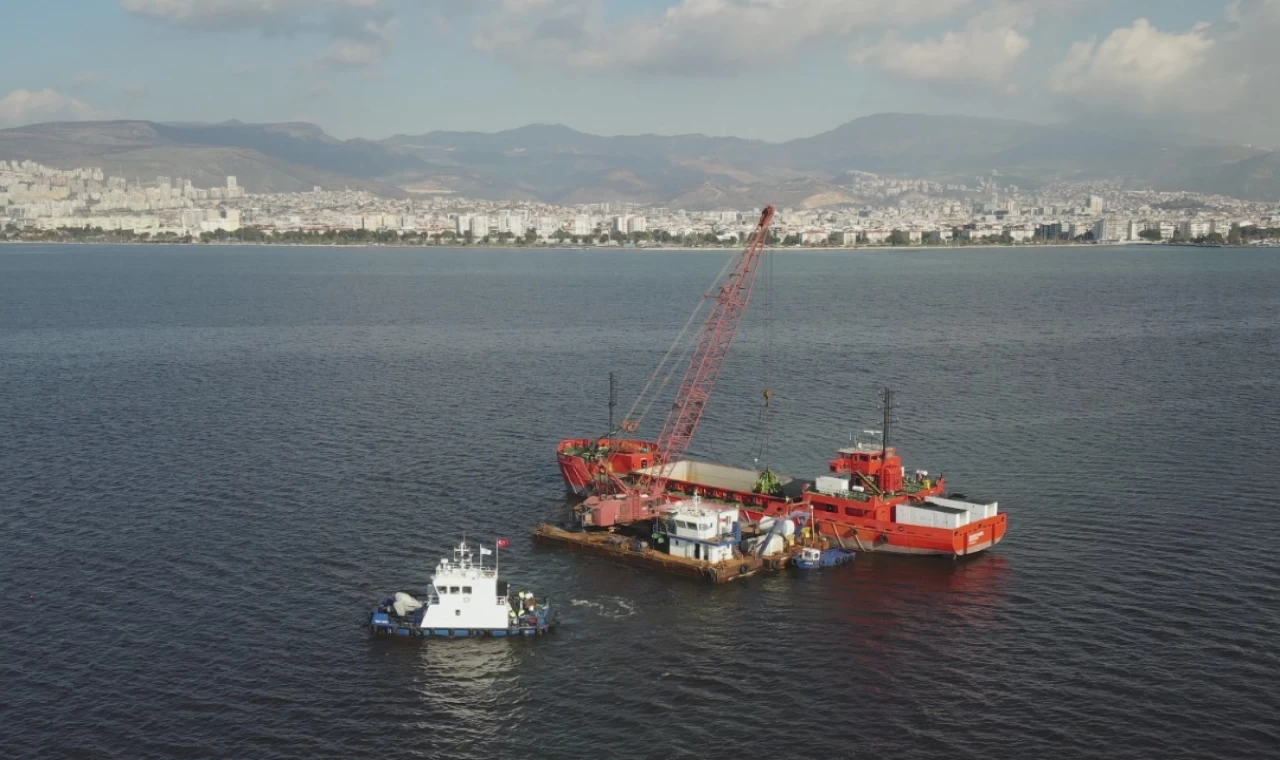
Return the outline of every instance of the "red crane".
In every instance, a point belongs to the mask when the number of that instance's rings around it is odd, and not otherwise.
[[[732,270],[718,286],[708,291],[707,298],[714,298],[714,305],[701,331],[658,441],[656,460],[661,466],[650,468],[633,486],[613,477],[621,493],[614,496],[589,498],[585,504],[589,517],[586,523],[599,527],[630,522],[650,516],[654,506],[660,504],[672,469],[687,453],[751,298],[761,260],[775,214],[775,208],[769,205],[763,211],[755,228]],[[639,424],[625,421],[623,427],[633,429]]]

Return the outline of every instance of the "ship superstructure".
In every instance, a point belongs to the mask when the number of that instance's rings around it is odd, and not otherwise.
[[[474,552],[465,540],[453,549],[452,557],[441,558],[431,578],[431,584],[425,593],[398,592],[383,599],[370,615],[369,624],[373,634],[428,637],[531,636],[548,632],[557,623],[550,601],[539,602],[530,591],[513,592],[498,575],[497,554],[501,542],[491,550],[483,546]],[[492,554],[495,558],[493,566],[484,566],[483,557]]]

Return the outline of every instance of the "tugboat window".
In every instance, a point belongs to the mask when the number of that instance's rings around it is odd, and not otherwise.
[[[459,587],[450,587],[449,593],[451,594],[455,594],[459,593]]]
[[[464,586],[463,588],[462,586],[462,593],[464,594],[468,594],[468,595],[472,593],[472,587],[468,586]]]

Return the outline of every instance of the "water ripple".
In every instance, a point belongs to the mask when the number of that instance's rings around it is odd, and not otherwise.
[[[1271,551],[1280,505],[1271,477],[1280,458],[1280,261],[1256,252],[1129,249],[785,255],[776,264],[774,436],[765,461],[786,472],[814,476],[850,432],[876,424],[876,388],[889,382],[900,390],[899,441],[911,465],[945,473],[960,490],[997,498],[1012,517],[1010,539],[996,551],[964,561],[865,556],[840,572],[765,577],[718,589],[530,546],[528,531],[565,509],[551,450],[558,437],[603,429],[608,371],[633,395],[679,324],[724,255],[159,249],[8,247],[0,254],[0,683],[0,757],[537,758],[799,757],[1272,757],[1276,743],[1280,571]],[[472,539],[514,538],[502,561],[513,582],[547,592],[563,606],[564,629],[542,641],[370,642],[360,625],[367,605],[390,588],[423,586],[433,563],[464,530]],[[699,455],[750,464],[763,366],[759,312],[751,313],[694,447]]]

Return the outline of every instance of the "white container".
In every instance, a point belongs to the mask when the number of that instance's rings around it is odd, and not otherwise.
[[[833,495],[847,493],[850,489],[850,479],[831,476],[821,476],[816,479],[815,487],[818,492],[825,494]]]
[[[964,500],[952,499],[934,496],[926,497],[927,502],[936,506],[959,509],[963,509],[969,512],[973,521],[994,517],[998,512],[998,502],[984,503],[972,502]]]
[[[970,522],[971,516],[968,510],[938,505],[921,506],[913,505],[898,505],[895,509],[896,521],[903,524],[921,527],[948,529],[957,529],[966,525]]]

